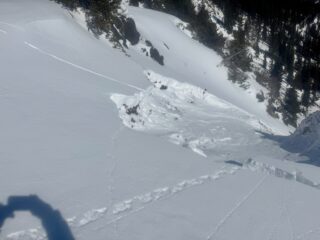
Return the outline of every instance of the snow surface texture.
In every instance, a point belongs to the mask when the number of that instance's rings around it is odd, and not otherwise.
[[[143,39],[149,39],[164,56],[166,65],[162,67],[132,46],[128,51],[130,58],[112,47],[103,39],[97,39],[88,32],[80,17],[71,16],[66,10],[52,2],[44,0],[0,0],[0,64],[1,68],[0,101],[1,120],[0,129],[0,203],[6,203],[8,196],[35,194],[60,211],[69,224],[76,239],[102,240],[107,238],[121,240],[166,239],[203,240],[207,239],[228,240],[239,239],[258,240],[318,240],[320,235],[319,184],[320,180],[319,169],[315,166],[296,163],[305,159],[279,147],[279,143],[264,136],[271,131],[278,135],[288,133],[289,129],[265,114],[264,106],[259,104],[254,97],[228,82],[226,68],[216,67],[221,60],[217,55],[189,37],[175,24],[180,21],[169,15],[143,9],[129,7],[127,14],[134,17]],[[7,221],[0,235],[0,239],[31,240],[46,239],[41,223],[28,214],[17,214],[16,218]],[[133,132],[123,103],[134,119]],[[206,158],[193,153],[190,149],[209,156]],[[129,108],[139,101],[142,108]],[[180,147],[170,143],[167,139],[186,147]],[[148,119],[148,110],[154,111]],[[110,97],[118,104],[118,110]]]
[[[227,81],[228,78],[227,69],[221,65],[222,59],[214,52],[190,37],[186,31],[182,31],[178,23],[182,21],[169,15],[145,9],[129,7],[129,16],[135,20],[138,30],[141,34],[141,38],[150,40],[156,49],[164,56],[165,68],[156,68],[146,65],[144,69],[151,69],[162,75],[206,89],[210,93],[221,99],[231,103],[241,109],[255,116],[270,127],[274,133],[282,135],[288,134],[291,129],[270,116],[266,111],[264,103],[259,103],[256,97],[256,92],[261,92],[260,88],[256,90],[246,91],[242,88]],[[133,51],[129,53],[133,59],[140,62],[141,60],[136,58],[137,48],[133,47]]]
[[[120,116],[127,127],[141,131],[152,132],[161,135],[167,135],[170,141],[179,145],[190,148],[195,152],[203,156],[207,156],[205,152],[215,149],[219,149],[223,146],[233,147],[234,146],[248,146],[253,139],[248,139],[248,131],[255,129],[262,131],[267,131],[266,127],[252,116],[231,104],[224,101],[207,92],[207,90],[196,87],[187,83],[180,83],[176,80],[164,77],[151,71],[145,71],[146,75],[153,86],[142,92],[133,96],[127,96],[115,94],[110,97],[117,105],[120,112]],[[231,126],[233,134],[229,133]]]
[[[294,133],[290,136],[284,141],[283,146],[293,152],[299,153],[302,155],[307,155],[313,161],[318,165],[320,164],[320,111],[317,111],[309,116],[304,120],[301,123]]]

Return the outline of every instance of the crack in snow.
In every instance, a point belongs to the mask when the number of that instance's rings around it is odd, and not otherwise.
[[[26,41],[24,43],[29,47],[39,52],[44,55],[48,56],[58,61],[71,66],[78,69],[83,71],[97,76],[108,80],[127,87],[137,90],[141,91],[142,89],[138,87],[131,84],[126,83],[116,79],[109,76],[104,75],[100,73],[94,71],[90,69],[76,64],[64,59],[57,56],[41,49],[30,43]]]
[[[309,186],[315,188],[319,190],[320,188],[320,183],[316,182],[313,181],[305,177],[304,177],[302,172],[293,172],[291,173],[282,169],[268,164],[255,161],[251,159],[248,159],[243,165],[243,169],[245,169],[250,170],[255,172],[257,171],[268,174],[269,175],[284,179],[293,181]]]

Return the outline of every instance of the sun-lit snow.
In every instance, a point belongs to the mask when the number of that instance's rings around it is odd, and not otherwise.
[[[292,151],[285,146],[289,129],[276,119],[272,119],[265,111],[265,103],[259,103],[252,92],[245,91],[227,80],[227,68],[217,66],[223,60],[216,54],[188,36],[178,28],[174,16],[140,8],[128,7],[128,15],[135,19],[142,41],[149,39],[164,57],[165,65],[161,66],[134,46],[129,46],[127,54],[106,44],[104,39],[97,39],[85,28],[83,16],[70,13],[53,2],[44,0],[1,0],[0,5],[0,64],[1,68],[0,101],[1,120],[0,129],[0,203],[6,203],[8,196],[36,194],[62,213],[77,240],[128,239],[204,240],[209,239],[288,240],[299,239],[318,240],[320,235],[319,182],[319,167],[298,162],[310,160],[310,154]],[[7,221],[0,234],[0,239],[25,240],[46,239],[41,224],[32,215],[19,215],[15,218]]]
[[[119,109],[121,118],[127,127],[140,131],[152,132],[158,135],[166,135],[170,141],[177,144],[191,149],[202,156],[206,156],[206,152],[220,149],[224,146],[232,147],[240,145],[245,146],[250,144],[248,137],[248,129],[255,129],[261,131],[268,131],[265,125],[254,117],[233,105],[220,99],[209,93],[204,89],[199,88],[186,83],[180,83],[173,79],[164,77],[151,71],[146,71],[146,75],[153,86],[133,96],[127,96],[115,94],[110,97],[116,104]],[[230,134],[231,126],[233,134]],[[254,141],[254,137],[250,140]]]

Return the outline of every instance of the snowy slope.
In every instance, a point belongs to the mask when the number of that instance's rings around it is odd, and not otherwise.
[[[288,132],[287,128],[277,121],[270,119],[254,98],[228,82],[225,69],[217,66],[221,59],[215,54],[190,38],[176,26],[176,17],[139,8],[129,8],[129,12],[135,19],[143,38],[151,40],[164,56],[165,66],[161,66],[141,53],[139,47],[131,46],[128,52],[130,57],[111,47],[103,40],[97,40],[69,13],[53,2],[42,0],[0,0],[0,64],[1,68],[0,101],[1,120],[0,129],[0,202],[5,203],[9,196],[36,194],[61,212],[68,221],[76,239],[166,239],[171,240],[184,239],[318,239],[320,233],[318,204],[320,199],[318,167],[296,163],[298,157],[280,148],[277,142],[264,137],[268,133],[282,134]],[[0,239],[44,239],[40,223],[27,214],[18,214],[16,218],[7,222],[0,235]],[[128,108],[135,121],[131,130]],[[148,117],[148,109],[155,113]],[[139,101],[142,107],[134,109]],[[140,120],[147,123],[139,125]]]
[[[320,146],[320,112],[318,111],[312,114],[302,121],[300,125],[293,134],[284,140],[282,144],[284,148],[288,149],[289,151],[297,153],[301,155],[305,155],[310,158],[306,160],[319,166]]]
[[[159,50],[164,57],[166,69],[155,70],[163,75],[191,83],[207,90],[223,100],[227,101],[249,113],[257,116],[260,120],[274,129],[274,131],[280,134],[287,134],[289,129],[278,121],[274,119],[266,113],[264,104],[259,104],[254,92],[245,92],[241,87],[233,85],[230,81],[226,81],[227,77],[227,69],[220,64],[222,60],[218,55],[193,39],[181,31],[177,31],[177,18],[172,16],[150,10],[138,8],[129,8],[129,16],[133,17],[137,25],[139,31],[143,37],[150,40]]]

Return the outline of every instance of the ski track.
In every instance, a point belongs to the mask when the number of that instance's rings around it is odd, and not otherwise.
[[[274,240],[274,238],[278,232],[279,230],[279,226],[283,220],[283,219],[285,216],[284,204],[283,202],[281,207],[280,208],[280,212],[279,210],[280,214],[279,219],[276,220],[278,221],[274,221],[272,228],[272,229],[269,234],[268,239],[269,240]]]
[[[204,175],[196,178],[184,180],[170,187],[157,188],[147,193],[141,195],[137,195],[129,199],[114,204],[115,179],[114,175],[118,165],[116,156],[112,153],[106,156],[113,162],[108,174],[109,183],[108,187],[109,201],[106,207],[92,209],[86,212],[81,216],[69,218],[66,220],[72,228],[81,230],[85,227],[103,219],[108,220],[95,230],[100,230],[110,225],[113,225],[116,240],[119,235],[117,223],[122,220],[145,209],[149,206],[155,204],[160,201],[175,197],[185,191],[201,185],[216,181],[229,175],[233,175],[241,170],[246,170],[254,172],[260,172],[264,174],[260,180],[248,193],[243,196],[227,214],[220,219],[213,232],[208,235],[207,240],[212,240],[216,238],[218,233],[233,216],[261,187],[267,178],[271,176],[300,183],[313,188],[320,189],[320,184],[312,181],[302,175],[302,173],[296,172],[291,173],[282,169],[263,163],[249,159],[246,163],[241,163],[242,166],[237,166],[226,169],[226,166],[211,175]],[[38,52],[64,64],[107,80],[135,90],[144,91],[144,90],[136,86],[116,79],[94,71],[88,68],[81,66],[50,53],[26,41],[23,43],[30,48]],[[36,240],[45,240],[47,238],[40,226],[34,228],[11,233],[6,236],[6,239],[11,240],[29,239]],[[287,200],[283,200],[279,221],[285,217],[291,230],[290,235],[290,239],[301,240],[312,234],[320,233],[320,227],[309,230],[295,237],[292,221],[287,203]],[[115,149],[117,144],[117,140],[125,126],[121,126],[115,133],[111,140],[111,149]],[[5,25],[20,31],[25,31],[24,29],[16,25],[0,21],[0,25]],[[278,228],[276,223],[268,239],[272,239]],[[7,31],[0,29],[0,33],[6,35]]]
[[[230,210],[219,222],[212,233],[208,235],[207,240],[209,240],[214,239],[216,235],[219,231],[234,214],[244,203],[248,201],[248,200],[262,185],[268,176],[266,175],[264,176],[263,176],[261,180],[251,189],[249,193],[244,196],[235,206],[235,207]]]
[[[59,57],[55,55],[45,51],[26,41],[24,43],[29,47],[37,51],[42,54],[54,59],[58,61],[83,71],[94,75],[108,80],[116,83],[136,90],[142,91],[144,90],[140,88],[131,84],[125,83],[121,81],[116,79],[102,74],[94,71],[90,69],[76,64],[64,59]]]
[[[288,224],[290,229],[290,233],[288,234],[290,234],[289,239],[294,239],[295,234],[293,225],[292,218],[290,212],[290,211],[288,204],[288,200],[287,199],[284,195],[285,200],[284,198],[284,211],[286,218]],[[290,186],[292,192],[292,185],[291,187]]]
[[[103,224],[93,230],[99,230],[103,229],[145,209],[149,206],[161,201],[171,198],[189,189],[211,182],[218,180],[228,175],[232,175],[241,170],[264,173],[264,177],[260,180],[258,184],[253,187],[251,191],[242,198],[219,222],[212,233],[208,235],[207,239],[209,240],[213,239],[219,231],[232,216],[261,186],[268,176],[271,176],[292,181],[318,189],[320,189],[320,184],[312,181],[306,178],[300,173],[291,173],[279,168],[249,159],[244,163],[239,163],[240,166],[235,166],[227,169],[226,165],[213,174],[200,176],[192,179],[182,181],[173,186],[169,187],[158,188],[144,194],[135,196],[129,199],[113,204],[113,200],[111,199],[108,205],[110,206],[91,210],[85,213],[81,216],[69,218],[68,223],[74,229],[76,233],[85,229],[87,226],[104,219],[107,221]],[[42,232],[39,227],[31,229],[9,234],[6,239],[11,240],[17,240],[29,238],[33,240],[45,239]],[[303,239],[305,235],[309,235],[316,232],[320,231],[320,227],[302,234],[295,238],[298,240]],[[120,128],[114,135],[112,144],[115,144],[117,138],[121,132],[122,128]],[[284,206],[282,216],[289,218],[287,211],[289,210]],[[110,172],[109,179],[115,170],[117,162],[114,162],[113,168]],[[112,188],[111,197],[112,199],[113,185],[112,180],[109,189],[110,194],[110,188]],[[116,236],[117,234],[117,225],[114,225]],[[287,219],[287,221],[291,221],[291,219]],[[273,234],[272,232],[270,238]]]
[[[144,210],[149,206],[161,201],[174,197],[189,189],[218,180],[229,175],[233,175],[240,170],[256,172],[260,172],[264,174],[263,178],[252,188],[250,192],[241,199],[219,222],[212,233],[208,235],[207,240],[213,239],[219,231],[225,224],[244,203],[259,189],[268,176],[276,177],[306,185],[319,190],[320,184],[312,181],[306,178],[300,173],[290,173],[282,169],[249,159],[244,163],[239,163],[240,166],[235,166],[227,169],[226,165],[213,174],[200,176],[192,179],[182,181],[170,187],[157,188],[147,193],[141,195],[137,195],[129,199],[114,204],[112,198],[113,190],[112,180],[109,189],[109,194],[111,194],[111,199],[107,207],[89,210],[81,216],[73,217],[68,219],[69,225],[74,229],[75,233],[84,230],[87,226],[104,219],[106,221],[100,226],[93,230],[101,230],[108,226],[116,223],[132,215]],[[6,239],[11,240],[20,240],[28,238],[34,240],[40,240],[45,239],[40,227],[9,234]],[[293,231],[291,219],[289,219],[287,206],[284,206],[282,216],[287,218],[288,223]],[[294,239],[300,240],[305,236],[320,231],[320,227],[300,235]],[[114,135],[112,140],[114,145],[117,138],[121,132],[121,127]],[[113,168],[110,172],[109,178],[113,178],[112,175],[116,168],[116,162],[114,162]],[[118,235],[117,225],[114,225],[115,234]],[[292,231],[290,236],[295,237]],[[274,233],[269,236],[272,237]]]
[[[110,197],[108,198],[110,199],[109,201],[108,208],[111,208],[114,202],[114,196],[113,198],[115,187],[115,179],[114,174],[116,170],[118,165],[117,160],[118,162],[118,159],[115,154],[109,154],[109,156],[107,156],[111,159],[112,163],[112,166],[110,170],[109,171],[109,181],[110,183],[108,189]],[[111,142],[111,151],[116,150],[118,138],[119,138],[122,131],[123,131],[124,127],[122,124],[117,131],[116,131],[112,137]],[[118,226],[116,221],[113,226],[115,237],[115,239],[118,239],[119,234],[118,231]]]
[[[75,230],[83,230],[87,226],[102,219],[102,218],[107,219],[106,223],[94,230],[102,229],[109,225],[116,223],[134,214],[143,210],[148,206],[157,202],[163,200],[173,197],[187,190],[207,183],[216,181],[226,176],[234,174],[242,168],[238,167],[233,167],[226,170],[226,165],[212,175],[205,175],[192,179],[182,181],[175,185],[170,187],[158,188],[145,194],[134,196],[133,198],[125,200],[115,204],[109,209],[106,207],[91,210],[85,213],[80,217],[75,217],[69,218],[68,224]],[[11,240],[21,240],[25,239],[40,240],[45,239],[40,227],[21,231],[7,235],[6,239]],[[33,229],[39,229],[36,231]]]
[[[232,175],[236,173],[241,168],[235,167],[228,170],[224,170],[226,167],[222,167],[221,169],[214,174],[210,175],[205,175],[189,180],[185,180],[172,187],[168,187],[160,188],[156,189],[151,192],[142,195],[136,196],[131,199],[126,200],[119,203],[115,205],[112,213],[116,215],[120,213],[120,216],[95,229],[96,230],[100,230],[104,228],[111,223],[116,222],[125,218],[135,213],[139,212],[143,210],[148,206],[152,205],[158,202],[158,201],[162,201],[173,197],[179,194],[184,191],[197,186],[220,179],[227,175]],[[124,215],[121,214],[124,213]]]
[[[269,240],[274,240],[276,236],[277,232],[278,234],[279,232],[280,225],[286,220],[284,220],[286,216],[286,209],[288,209],[287,203],[287,199],[285,199],[285,195],[287,194],[287,189],[283,187],[282,186],[281,196],[281,201],[279,205],[280,205],[279,217],[276,222],[275,220],[273,224],[273,229],[270,233],[268,239]],[[295,238],[291,238],[292,240]]]

